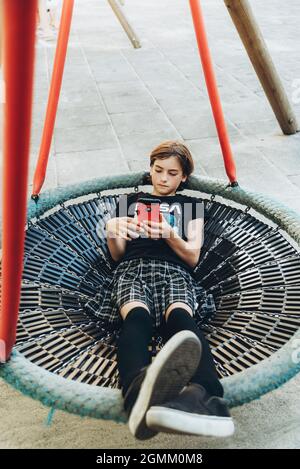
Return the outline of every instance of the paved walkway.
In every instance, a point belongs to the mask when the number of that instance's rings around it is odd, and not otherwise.
[[[191,149],[196,162],[196,173],[227,179],[201,69],[188,4],[185,0],[144,1],[142,9],[138,0],[126,0],[125,11],[142,43],[142,48],[137,50],[133,48],[107,3],[96,0],[77,1],[52,151],[45,187],[67,184],[101,175],[149,168],[148,156],[152,148],[164,139],[175,138],[183,139]],[[289,137],[283,136],[223,2],[206,0],[203,4],[216,72],[237,166],[238,181],[241,185],[277,196],[292,209],[300,210],[300,165],[299,150],[300,134]],[[300,89],[300,43],[296,41],[300,7],[297,1],[291,1],[283,13],[280,1],[262,2],[255,0],[252,4],[279,72],[300,122]],[[39,42],[37,53],[36,84],[32,149],[32,168],[39,146],[55,44]]]
[[[150,150],[164,139],[182,138],[192,151],[196,164],[196,173],[226,179],[222,158],[202,75],[188,3],[184,0],[127,0],[124,9],[142,44],[142,49],[134,50],[107,3],[99,0],[76,0],[73,26],[45,188],[77,182],[104,175],[148,169]],[[273,196],[300,213],[300,133],[290,137],[283,136],[223,2],[218,0],[202,0],[216,72],[237,167],[239,185]],[[1,423],[0,446],[11,447],[99,447],[190,448],[300,447],[300,400],[299,396],[300,378],[296,377],[286,385],[261,399],[233,411],[237,426],[235,437],[225,440],[207,439],[161,435],[145,443],[138,443],[131,436],[125,426],[81,419],[60,413],[51,428],[40,431],[40,425],[47,413],[40,405],[17,395],[4,384],[0,383],[4,398],[1,405],[5,416]],[[291,0],[284,9],[280,0],[264,1],[250,0],[276,65],[300,122],[300,44],[298,37],[300,6],[298,0]],[[37,47],[37,57],[29,187],[30,192],[34,168],[40,142],[54,52],[56,43],[39,40]]]

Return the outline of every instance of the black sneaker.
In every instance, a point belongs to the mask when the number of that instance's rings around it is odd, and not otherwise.
[[[168,400],[175,398],[184,387],[190,380],[198,368],[201,356],[201,343],[197,336],[192,332],[184,330],[174,335],[164,346],[149,366],[142,369],[138,375],[134,378],[127,391],[124,397],[124,408],[129,418],[128,422],[130,431],[137,439],[144,440],[152,437],[156,435],[157,431],[147,427],[146,422],[146,413],[151,406],[162,404]]]
[[[228,407],[225,399],[215,396],[209,395],[203,386],[195,383],[191,383],[183,389],[176,398],[165,403],[161,406],[152,406],[148,411],[146,417],[147,426],[154,431],[162,431],[168,433],[176,433],[194,435],[222,437],[232,436],[234,432],[234,423],[230,415]]]

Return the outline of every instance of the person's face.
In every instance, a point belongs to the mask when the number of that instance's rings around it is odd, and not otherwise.
[[[152,178],[153,190],[153,195],[174,195],[179,185],[187,179],[187,176],[184,176],[180,163],[175,155],[165,159],[159,159],[155,160],[154,164],[150,169],[150,173]]]

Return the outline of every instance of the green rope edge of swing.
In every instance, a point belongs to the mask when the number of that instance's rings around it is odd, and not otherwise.
[[[8,362],[0,365],[0,375],[5,381],[24,394],[38,400],[47,406],[83,416],[105,419],[123,423],[127,420],[123,408],[121,391],[117,389],[93,386],[69,380],[56,375],[43,369],[32,363],[14,349]],[[224,389],[224,396],[231,407],[239,406],[256,399],[277,388],[293,377],[300,369],[300,330],[299,329],[286,344],[268,358],[249,368],[232,376],[221,379]],[[239,186],[231,187],[222,180],[200,176],[191,176],[186,188],[208,194],[222,197],[252,208],[274,222],[287,233],[300,245],[300,217],[298,213],[265,194],[243,189]],[[106,190],[137,187],[143,184],[143,178],[148,173],[142,172],[103,177],[63,187],[59,187],[42,193],[37,203],[33,200],[29,200],[27,217],[28,221],[40,216],[56,206],[72,199]]]

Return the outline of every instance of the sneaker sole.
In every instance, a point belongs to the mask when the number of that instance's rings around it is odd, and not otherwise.
[[[189,413],[174,409],[156,406],[154,406],[147,412],[146,419],[146,423],[148,427],[157,432],[174,433],[203,436],[222,437],[227,437],[233,435],[234,431],[234,423],[231,417],[223,417],[203,415]]]
[[[188,382],[197,370],[201,356],[201,342],[195,334],[189,331],[181,331],[173,336],[164,346],[147,369],[146,375],[141,386],[140,392],[132,409],[128,422],[131,433],[138,439],[142,440],[150,438],[156,435],[157,431],[148,428],[146,422],[146,415],[149,408],[154,405],[158,405],[162,404],[168,400],[176,397],[182,389]]]

